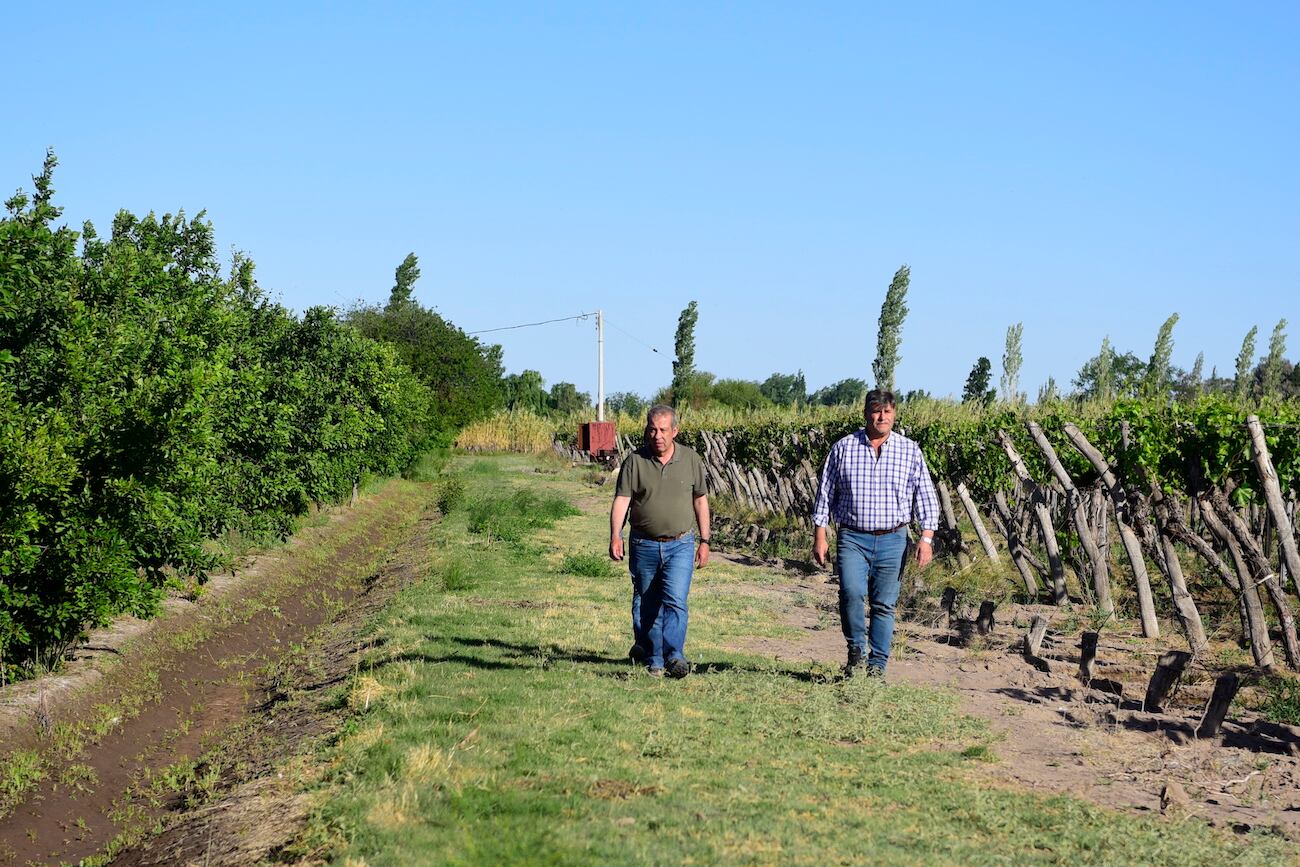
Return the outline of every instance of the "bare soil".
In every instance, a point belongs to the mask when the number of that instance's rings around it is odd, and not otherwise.
[[[1211,824],[1239,831],[1268,829],[1300,841],[1300,729],[1263,722],[1234,704],[1219,736],[1200,740],[1194,736],[1212,686],[1212,676],[1191,670],[1162,713],[1143,712],[1142,700],[1157,658],[1166,650],[1186,648],[1177,635],[1150,641],[1115,629],[1102,634],[1095,679],[1087,686],[1078,677],[1079,633],[1066,634],[1049,629],[1039,668],[1024,657],[1022,647],[1029,619],[1040,613],[1055,627],[1066,618],[1060,608],[1027,605],[998,609],[992,634],[977,635],[969,618],[958,619],[950,629],[938,610],[915,610],[897,624],[894,652],[888,667],[888,682],[945,687],[958,694],[963,712],[987,721],[1001,738],[992,748],[997,760],[979,767],[990,782],[1038,792],[1071,794],[1097,804],[1130,812],[1200,817]],[[791,571],[789,583],[763,588],[780,599],[787,622],[803,633],[793,640],[753,639],[735,649],[787,660],[840,666],[846,653],[837,613],[837,588],[828,574],[807,569]],[[735,562],[758,565],[748,557],[720,555]]]
[[[275,741],[298,742],[328,723],[323,713],[278,715],[267,710],[282,703],[289,682],[312,680],[294,668],[311,670],[319,692],[355,647],[350,631],[369,606],[356,601],[392,584],[400,571],[381,567],[420,535],[421,521],[431,520],[422,503],[391,485],[351,509],[336,511],[323,526],[303,530],[283,549],[267,554],[237,575],[215,581],[198,602],[171,601],[163,617],[149,623],[127,620],[91,636],[90,645],[59,674],[0,691],[0,737],[4,753],[23,748],[39,751],[49,762],[44,780],[0,820],[0,863],[73,863],[160,821],[185,803],[187,793],[155,784],[160,772],[177,763],[196,760],[236,737],[243,743],[238,767],[253,778],[270,760],[256,760],[268,747],[248,721],[256,720],[275,729]],[[55,734],[116,704],[124,710],[102,737],[89,736],[82,749],[71,755],[57,744]],[[297,808],[293,800],[276,800],[276,820],[292,818]],[[204,863],[240,863],[210,852],[197,860]],[[256,843],[256,835],[242,834],[240,843]],[[266,798],[244,798],[251,809]],[[260,780],[256,791],[265,792],[272,783]],[[246,826],[262,828],[269,824],[259,819]],[[220,773],[230,778],[233,764]],[[332,620],[345,626],[326,629]],[[335,644],[320,644],[330,634]]]

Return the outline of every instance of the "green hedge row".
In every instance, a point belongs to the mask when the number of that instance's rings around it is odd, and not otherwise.
[[[88,223],[80,233],[54,225],[61,212],[52,202],[50,155],[31,195],[15,193],[0,224],[0,672],[9,677],[56,660],[86,629],[124,612],[150,614],[170,577],[201,576],[215,564],[208,541],[232,530],[259,536],[284,535],[311,504],[340,501],[362,475],[399,473],[429,441],[434,423],[428,391],[389,346],[362,336],[325,309],[312,309],[300,320],[262,295],[249,261],[237,256],[228,278],[220,274],[210,224],[201,217],[118,214],[105,240]]]

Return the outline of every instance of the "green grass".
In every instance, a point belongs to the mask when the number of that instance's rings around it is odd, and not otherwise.
[[[482,519],[474,504],[539,503],[587,498],[578,471],[543,477],[510,472],[514,458],[492,465],[480,459],[466,475],[471,508],[443,519],[431,537],[432,579],[405,590],[372,625],[366,642],[372,647],[345,689],[354,716],[320,760],[327,771],[316,784],[317,808],[306,833],[287,853],[357,865],[547,863],[984,863],[1278,864],[1295,858],[1290,844],[1266,836],[1230,837],[1192,820],[1167,821],[1117,814],[1069,797],[1045,797],[978,782],[996,756],[988,727],[957,712],[954,694],[861,678],[840,682],[829,668],[787,663],[726,649],[754,636],[793,637],[761,586],[784,580],[774,573],[716,563],[697,573],[692,592],[690,645],[697,672],[681,682],[650,677],[628,663],[627,581],[607,574],[589,576],[563,568],[605,539],[606,501],[587,499],[584,513],[554,518],[553,526],[528,529],[513,545],[471,528]]]
[[[563,574],[595,578],[611,578],[623,574],[605,554],[590,552],[567,554],[557,570]]]

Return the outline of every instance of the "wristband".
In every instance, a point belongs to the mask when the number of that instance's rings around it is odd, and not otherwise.
[[[698,544],[703,545],[710,545],[710,541],[707,537],[698,539]]]

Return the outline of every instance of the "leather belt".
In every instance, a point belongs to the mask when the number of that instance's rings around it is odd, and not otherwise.
[[[843,525],[843,529],[851,530],[855,532],[878,536],[890,534],[896,532],[906,526],[908,522],[905,522],[890,528],[878,529],[870,529],[860,528],[849,525]]]
[[[637,534],[641,537],[659,542],[667,542],[679,540],[690,533],[692,531],[688,530],[675,535],[653,536],[642,534]]]

